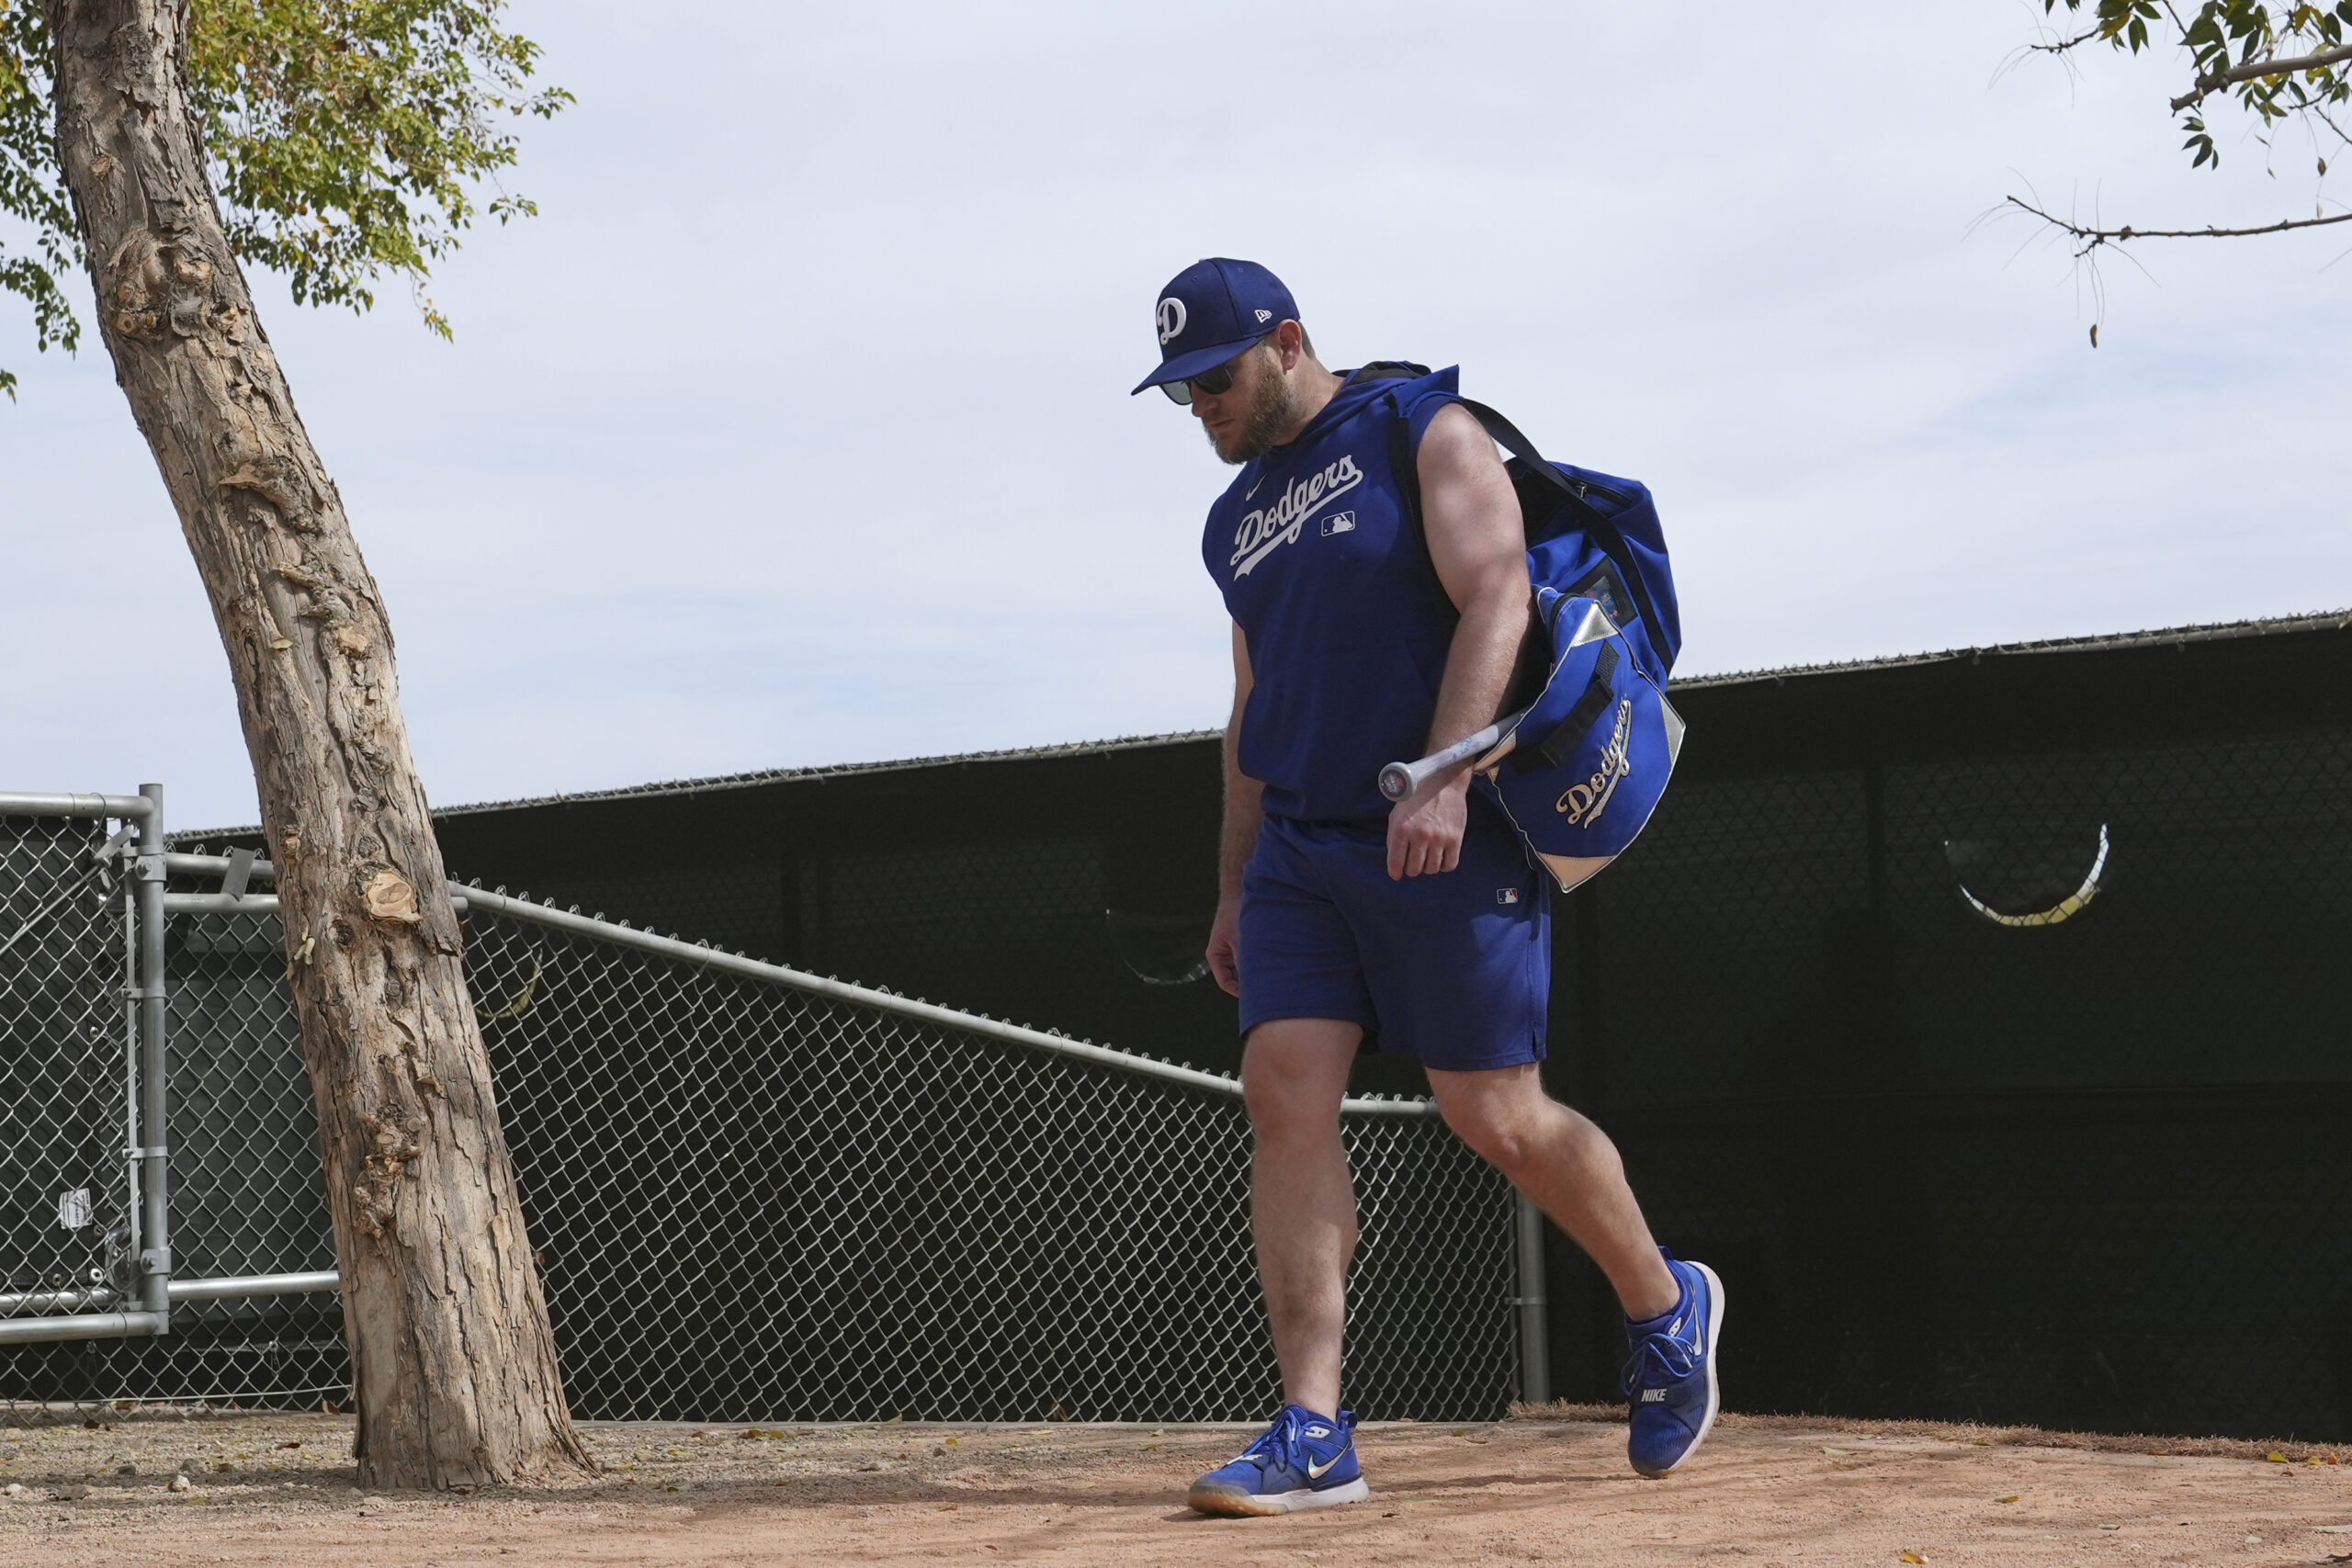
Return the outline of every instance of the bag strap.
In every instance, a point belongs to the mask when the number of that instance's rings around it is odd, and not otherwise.
[[[1549,482],[1561,495],[1570,514],[1617,567],[1649,635],[1663,636],[1663,627],[1632,549],[1615,521],[1593,507],[1577,485],[1539,452],[1532,442],[1504,416],[1491,407],[1464,397],[1455,400],[1476,419],[1491,438],[1521,461],[1526,469]],[[1409,491],[1416,529],[1422,527],[1417,468]]]
[[[1568,512],[1615,566],[1648,633],[1662,637],[1664,627],[1631,547],[1617,524],[1592,505],[1578,487],[1542,455],[1531,440],[1495,408],[1456,394],[1453,399],[1474,416],[1491,437],[1559,492]],[[1441,604],[1449,619],[1458,615],[1436,572],[1428,544],[1409,419],[1400,408],[1391,425],[1390,452],[1392,471],[1406,498],[1408,514]],[[1352,372],[1343,385],[1418,378],[1428,374],[1428,367],[1410,361],[1373,361]]]
[[[1541,741],[1514,750],[1502,765],[1521,772],[1536,768],[1557,769],[1616,701],[1612,682],[1620,660],[1617,644],[1603,641],[1599,657],[1585,691],[1563,720]]]

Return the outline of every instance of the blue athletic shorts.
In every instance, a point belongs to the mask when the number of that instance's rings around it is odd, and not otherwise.
[[[1515,834],[1480,802],[1474,802],[1458,867],[1451,873],[1391,880],[1386,872],[1385,825],[1302,822],[1269,816],[1245,871],[1239,932],[1240,1027],[1243,1033],[1270,1020],[1318,1017],[1357,1022],[1379,1050],[1417,1057],[1426,1067],[1465,1072],[1540,1061],[1545,1056],[1550,967],[1549,884],[1531,868]]]

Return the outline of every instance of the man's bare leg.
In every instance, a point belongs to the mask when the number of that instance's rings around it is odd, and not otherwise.
[[[1329,1416],[1339,1413],[1347,1272],[1357,1240],[1356,1201],[1340,1140],[1339,1108],[1363,1032],[1359,1026],[1336,1020],[1272,1020],[1252,1030],[1245,1050],[1241,1077],[1255,1138],[1252,1175],[1252,1221],[1260,1268],[1286,1402]]]
[[[1497,1168],[1593,1258],[1615,1288],[1627,1318],[1645,1321],[1674,1309],[1679,1297],[1679,1285],[1666,1266],[1624,1176],[1622,1160],[1612,1143],[1596,1124],[1544,1093],[1536,1065],[1468,1072],[1430,1070],[1428,1077],[1445,1120],[1471,1148]]]

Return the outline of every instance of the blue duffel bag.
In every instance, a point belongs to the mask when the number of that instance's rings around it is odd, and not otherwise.
[[[1548,656],[1535,671],[1541,685],[1515,693],[1511,713],[1488,730],[1417,764],[1391,764],[1380,780],[1388,798],[1400,798],[1427,773],[1469,757],[1479,785],[1510,820],[1529,852],[1566,890],[1590,877],[1633,842],[1663,795],[1683,738],[1684,725],[1665,694],[1679,642],[1679,611],[1662,528],[1646,486],[1546,459],[1511,423],[1485,404],[1456,399],[1510,456],[1506,464],[1521,502],[1536,601],[1533,637]],[[1397,473],[1414,473],[1408,423],[1401,409],[1396,424]],[[1408,486],[1416,529],[1422,527],[1416,486]],[[1419,372],[1419,367],[1366,367],[1375,375]]]

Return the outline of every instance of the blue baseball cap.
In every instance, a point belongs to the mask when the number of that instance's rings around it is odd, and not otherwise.
[[[1163,355],[1160,365],[1133,389],[1132,396],[1155,386],[1188,379],[1227,362],[1272,332],[1284,320],[1297,319],[1297,310],[1289,290],[1269,269],[1250,261],[1209,257],[1184,269],[1164,287],[1155,309],[1155,327]]]

